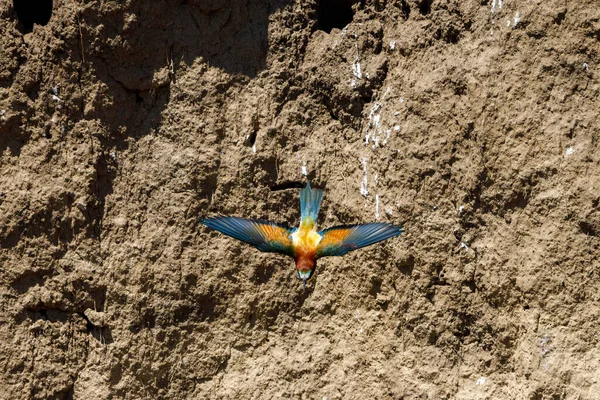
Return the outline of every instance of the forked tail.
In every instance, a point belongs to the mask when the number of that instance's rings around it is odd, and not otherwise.
[[[309,182],[306,187],[300,191],[301,220],[301,224],[312,224],[316,223],[323,195],[323,191],[319,189],[311,189]]]

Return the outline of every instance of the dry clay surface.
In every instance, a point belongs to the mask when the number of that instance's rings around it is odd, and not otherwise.
[[[10,0],[0,3],[0,399],[126,399],[285,398],[308,399],[599,399],[600,391],[600,10],[597,1],[533,0],[370,0],[353,5],[353,20],[343,29],[326,29],[330,17],[315,0],[196,0],[178,1],[54,0],[51,20],[27,33]],[[289,257],[263,253],[203,227],[198,221],[206,215],[234,215],[296,225],[299,217],[298,190],[307,181],[325,190],[320,226],[378,221],[405,225],[404,235],[340,258],[323,258],[304,293]]]

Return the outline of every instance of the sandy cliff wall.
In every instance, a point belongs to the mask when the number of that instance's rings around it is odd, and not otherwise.
[[[54,0],[49,23],[28,28],[28,19],[8,1],[0,3],[0,397],[13,399],[364,398],[443,399],[600,399],[600,118],[600,7],[596,1],[456,0],[368,0],[362,3],[298,0],[162,1]],[[320,222],[323,226],[379,220],[405,225],[406,235],[343,257],[322,260],[305,293],[288,258],[258,252],[201,226],[198,220],[205,215],[228,214],[296,224],[299,216],[298,189],[307,180],[326,191]]]

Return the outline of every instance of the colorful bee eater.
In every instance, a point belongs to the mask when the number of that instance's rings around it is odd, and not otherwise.
[[[337,226],[317,232],[316,223],[323,195],[323,191],[319,189],[311,189],[309,182],[306,187],[300,193],[301,218],[299,227],[292,229],[286,226],[267,221],[223,216],[202,219],[200,223],[234,238],[245,242],[264,252],[277,252],[294,258],[298,274],[305,289],[307,281],[313,276],[318,258],[329,256],[342,256],[351,251],[400,235],[403,231],[403,227],[385,223],[374,223]]]

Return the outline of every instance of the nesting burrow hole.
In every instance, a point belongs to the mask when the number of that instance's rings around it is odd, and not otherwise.
[[[52,14],[53,4],[53,0],[13,0],[13,5],[19,21],[23,26],[24,33],[32,32],[34,24],[45,25],[49,22]]]
[[[318,20],[317,29],[330,33],[335,28],[342,29],[353,21],[355,5],[361,5],[365,0],[320,0],[318,3],[317,16]]]

